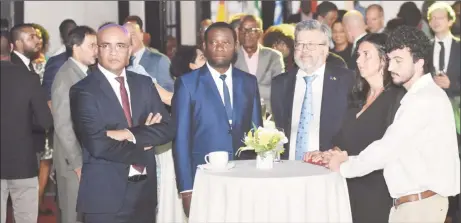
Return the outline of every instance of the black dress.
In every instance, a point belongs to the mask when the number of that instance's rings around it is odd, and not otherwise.
[[[382,138],[387,128],[391,123],[405,91],[404,89],[395,87],[390,87],[380,94],[372,104],[356,119],[356,114],[362,109],[358,108],[349,108],[343,122],[342,128],[338,134],[334,139],[334,144],[342,150],[347,151],[349,155],[357,155],[373,142]],[[347,179],[352,215],[354,223],[387,223],[392,202],[386,183],[384,179],[382,170],[378,170],[362,177]]]

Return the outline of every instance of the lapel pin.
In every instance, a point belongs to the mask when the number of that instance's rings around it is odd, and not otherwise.
[[[336,77],[332,76],[334,77],[330,77],[330,80],[336,80]]]

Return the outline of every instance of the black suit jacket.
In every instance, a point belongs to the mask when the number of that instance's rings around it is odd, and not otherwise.
[[[1,179],[21,179],[35,177],[38,173],[38,166],[32,131],[33,122],[42,129],[47,129],[53,126],[51,113],[47,105],[46,95],[40,85],[39,77],[30,72],[22,67],[6,61],[1,61],[1,127]]]
[[[156,166],[154,149],[145,151],[144,147],[161,145],[171,141],[175,135],[174,125],[162,102],[158,93],[149,77],[126,71],[126,79],[129,87],[133,126],[129,127],[120,103],[108,80],[100,70],[96,69],[70,89],[70,98],[71,114],[77,137],[82,145],[83,159],[82,174],[77,202],[77,211],[85,213],[116,213],[122,206],[128,184],[129,165],[133,164],[146,165],[148,185],[156,185]],[[106,136],[106,130],[120,130],[129,129],[135,137],[136,144],[126,141],[116,141]],[[149,113],[160,113],[162,117],[162,122],[147,127],[144,123]],[[155,208],[156,197],[144,197],[153,203],[151,207]]]
[[[287,24],[291,24],[293,23],[295,24],[300,22],[301,20],[301,12],[298,12],[298,13],[290,15],[287,20],[286,22]]]
[[[347,110],[348,102],[348,94],[352,88],[353,80],[353,71],[327,63],[325,69],[321,110],[320,123],[320,150],[328,150],[333,146],[332,139],[339,131],[342,123],[342,119]],[[295,69],[277,76],[272,80],[271,95],[271,104],[274,120],[277,127],[283,129],[288,139],[290,139],[291,131],[292,112],[295,89],[296,81],[296,76],[299,69]],[[285,145],[285,151],[280,158],[284,159],[288,159],[289,155],[290,142]]]
[[[449,60],[447,68],[447,75],[450,81],[450,86],[448,89],[444,89],[449,97],[452,98],[450,97],[460,96],[461,92],[460,90],[461,80],[460,81],[461,74],[460,61],[459,63],[461,56],[461,47],[459,38],[453,37],[453,39],[451,47]],[[435,67],[434,69],[433,64],[431,61],[432,70],[432,74],[435,74]],[[432,52],[434,51],[434,47],[436,43],[434,41]]]
[[[45,130],[39,126],[38,126],[34,124],[32,128],[33,134],[34,143],[34,147],[36,152],[40,152],[44,151],[46,139]],[[39,78],[38,74],[35,73],[35,71],[29,71],[28,65],[24,64],[24,63],[21,59],[17,54],[13,52],[10,56],[11,56],[11,62],[16,65],[20,66],[30,72],[28,73],[37,77],[38,77],[38,78],[40,84],[40,78]]]

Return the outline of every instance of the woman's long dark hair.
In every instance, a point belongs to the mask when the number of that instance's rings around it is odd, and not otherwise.
[[[383,71],[383,85],[385,88],[385,90],[392,86],[392,79],[388,70],[388,61],[385,49],[385,44],[387,40],[387,34],[379,33],[375,33],[371,34],[367,34],[363,39],[360,44],[367,42],[373,44],[378,51],[379,59],[384,62]],[[350,94],[350,107],[361,108],[365,105],[368,95],[370,91],[370,86],[368,82],[362,77],[357,68],[356,72],[355,83]]]

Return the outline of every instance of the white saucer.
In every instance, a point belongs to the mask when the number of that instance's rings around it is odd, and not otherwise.
[[[233,162],[229,162],[226,167],[222,168],[213,168],[211,164],[207,164],[199,165],[199,168],[210,171],[226,171],[231,169],[235,167],[235,163]]]

